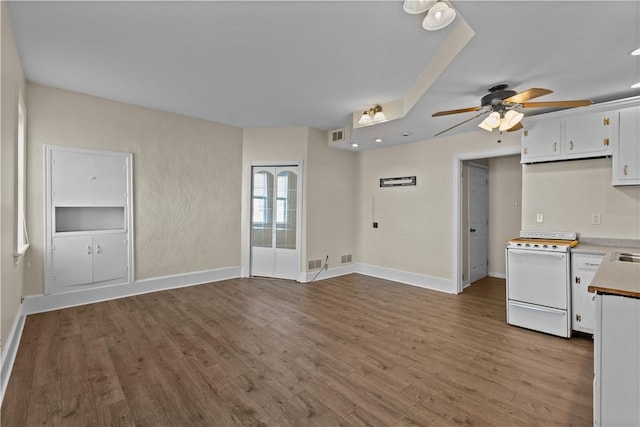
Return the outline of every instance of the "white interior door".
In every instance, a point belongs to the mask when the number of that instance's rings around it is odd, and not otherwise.
[[[469,228],[468,232],[469,252],[469,266],[470,282],[472,283],[488,275],[488,253],[487,230],[487,174],[487,169],[482,167],[469,164],[468,170],[468,204]]]
[[[252,220],[251,239],[251,275],[289,279],[296,279],[299,271],[299,223],[300,216],[298,198],[300,188],[299,171],[299,166],[284,167],[252,167],[252,209],[251,216]]]

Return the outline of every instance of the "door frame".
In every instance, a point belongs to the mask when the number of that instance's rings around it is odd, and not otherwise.
[[[302,242],[304,215],[303,209],[304,187],[304,163],[301,159],[292,161],[247,161],[244,173],[244,192],[241,225],[242,234],[241,241],[241,277],[246,278],[251,277],[251,229],[252,223],[251,219],[252,203],[252,173],[253,167],[298,167],[299,171],[298,184],[297,210],[298,222],[296,229],[296,245],[298,249],[297,260],[297,281],[301,283],[302,273],[301,269],[303,253]]]
[[[455,285],[453,292],[458,293],[463,292],[462,267],[462,228],[463,224],[462,219],[462,182],[463,178],[461,173],[463,168],[462,162],[466,160],[472,160],[485,158],[500,157],[520,154],[520,144],[511,146],[505,146],[497,149],[491,150],[472,152],[453,153],[452,160],[452,179],[453,185],[452,210],[453,214],[452,233],[453,237],[452,252],[452,280]]]
[[[471,175],[468,173],[467,180],[467,222],[468,226],[466,231],[467,235],[467,270],[469,274],[468,280],[463,280],[463,288],[471,284],[471,246],[470,217],[470,209],[471,211],[470,200],[471,202],[469,181]],[[487,261],[489,254],[489,241],[488,237],[490,224],[488,224],[489,212],[488,176],[489,166],[470,161],[467,165],[467,167],[475,167],[480,169],[484,169],[487,173],[487,182],[485,182],[486,192],[486,213],[485,213],[487,221],[485,229],[485,240],[484,242],[486,247]],[[488,264],[487,266],[487,274],[488,272]]]

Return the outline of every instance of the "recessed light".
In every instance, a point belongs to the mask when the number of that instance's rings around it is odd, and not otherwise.
[[[358,144],[354,142],[354,143],[351,144],[352,147],[357,148],[359,145]]]
[[[640,48],[636,49],[630,53],[630,55],[635,56],[639,56],[640,54]]]
[[[381,138],[377,138],[376,137],[375,142],[379,143],[383,141],[383,139]]]
[[[630,86],[630,88],[637,89],[635,88],[640,88],[640,82],[636,83]]]

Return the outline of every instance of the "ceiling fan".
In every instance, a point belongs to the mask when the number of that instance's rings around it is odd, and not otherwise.
[[[508,88],[508,84],[500,84],[490,88],[489,93],[481,98],[480,106],[453,110],[441,111],[433,114],[432,117],[479,111],[480,113],[436,134],[438,136],[446,132],[483,115],[489,114],[478,126],[489,131],[497,128],[501,131],[516,131],[523,127],[520,122],[525,115],[515,109],[530,108],[570,108],[590,105],[593,101],[587,100],[536,102],[527,102],[531,99],[552,93],[552,90],[541,88],[532,88],[519,93]]]

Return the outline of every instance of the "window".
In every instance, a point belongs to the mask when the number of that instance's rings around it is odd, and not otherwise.
[[[16,256],[19,257],[25,254],[29,247],[29,243],[26,222],[26,109],[21,96],[18,103],[18,131],[16,149],[16,191],[17,195],[16,202]]]
[[[281,174],[277,176],[276,207],[276,222],[279,224],[285,224],[287,221],[287,203],[288,181],[288,175]]]
[[[266,184],[266,174],[262,173],[254,174],[253,202],[253,223],[267,223],[266,206],[267,191]]]

